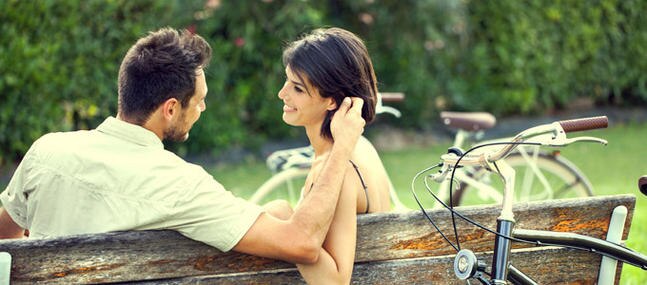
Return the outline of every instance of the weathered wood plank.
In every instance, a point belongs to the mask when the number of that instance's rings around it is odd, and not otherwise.
[[[39,282],[48,283],[85,283],[120,282],[205,275],[223,274],[295,268],[292,264],[235,253],[223,253],[204,244],[187,239],[173,231],[148,231],[144,232],[125,232],[75,236],[41,240],[10,240],[0,241],[0,251],[6,251],[13,255],[12,280],[15,284]],[[403,213],[386,213],[358,216],[358,241],[356,262],[361,262],[454,254],[453,249],[446,244],[419,211]],[[619,205],[625,205],[629,211],[625,229],[625,240],[633,212],[636,197],[630,195],[612,196],[570,200],[536,202],[516,205],[515,209],[518,227],[529,229],[542,229],[575,232],[604,238],[612,209]],[[491,234],[487,234],[462,221],[458,223],[462,247],[480,251],[491,249],[492,243]],[[499,213],[496,206],[458,208],[460,212],[490,228],[494,228],[495,220]],[[452,233],[449,214],[442,210],[428,211],[446,234]]]
[[[589,252],[553,247],[540,247],[542,248],[519,249],[513,250],[511,262],[523,272],[531,272],[531,277],[540,284],[596,284],[601,256]],[[382,284],[387,285],[408,284],[451,284],[462,285],[466,283],[456,278],[453,271],[454,254],[436,257],[423,257],[359,263],[355,266],[352,279],[352,284]],[[306,284],[295,268],[290,268],[263,272],[236,274],[191,277],[143,282],[136,284],[163,284],[172,285],[205,283],[232,284]],[[492,253],[477,255],[490,264]],[[492,269],[487,267],[488,272]]]
[[[374,214],[363,217],[359,221],[356,261],[393,259],[398,258],[445,255],[454,253],[453,249],[443,240],[441,236],[418,211],[402,214]],[[516,204],[514,209],[517,226],[525,229],[548,230],[573,232],[601,238],[606,236],[611,213],[616,206],[623,205],[627,207],[628,213],[623,239],[627,238],[630,223],[635,205],[635,195],[616,195],[553,201],[542,201]],[[456,217],[461,246],[481,251],[492,250],[493,236]],[[496,219],[500,210],[498,206],[458,207],[459,212],[490,229],[496,229]],[[454,241],[450,213],[446,210],[436,210],[428,212],[438,226],[450,239]]]

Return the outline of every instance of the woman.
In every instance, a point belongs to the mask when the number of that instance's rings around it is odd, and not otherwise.
[[[364,100],[362,116],[368,124],[374,119],[377,96],[376,77],[366,48],[362,41],[353,33],[337,28],[315,30],[289,45],[283,52],[283,61],[285,66],[286,82],[277,95],[284,102],[282,119],[289,125],[304,127],[316,155],[302,191],[302,197],[307,196],[312,184],[326,160],[333,143],[330,131],[330,123],[332,116],[345,97],[358,97]],[[382,163],[375,149],[367,139],[361,138],[355,148],[346,172],[335,214],[318,261],[312,265],[296,265],[304,278],[309,284],[349,284],[352,273],[356,242],[356,213],[387,212],[390,208],[389,192],[390,182]],[[276,202],[265,206],[270,213],[286,218],[291,214],[288,206]]]

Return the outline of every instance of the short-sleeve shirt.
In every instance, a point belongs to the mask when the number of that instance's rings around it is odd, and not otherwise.
[[[165,150],[161,141],[154,133],[140,126],[109,117],[95,130],[46,134],[34,143],[16,170],[7,188],[0,196],[3,206],[18,225],[30,231],[30,237],[39,238],[76,234],[131,230],[172,229],[192,239],[206,243],[226,252],[237,244],[262,212],[262,208],[235,196],[228,191],[201,167],[187,162],[173,153]]]

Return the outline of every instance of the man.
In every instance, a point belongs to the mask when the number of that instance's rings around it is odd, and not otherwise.
[[[20,238],[27,228],[31,237],[47,237],[74,234],[128,230],[173,229],[192,239],[206,243],[224,251],[232,250],[297,263],[312,263],[316,261],[331,222],[350,155],[366,123],[361,117],[362,101],[344,101],[332,121],[331,129],[335,142],[328,160],[311,191],[288,219],[276,218],[258,206],[233,196],[200,167],[186,162],[174,154],[163,149],[162,140],[186,141],[192,126],[206,107],[207,87],[203,70],[210,60],[211,48],[201,36],[164,28],[141,39],[127,52],[119,71],[119,101],[117,118],[109,117],[96,130],[46,134],[34,143],[15,172],[7,188],[0,196],[5,209],[0,210],[0,238]]]

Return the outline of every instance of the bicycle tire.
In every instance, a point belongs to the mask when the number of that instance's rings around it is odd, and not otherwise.
[[[260,186],[248,201],[261,205],[273,200],[280,199],[286,200],[295,206],[301,191],[301,186],[303,186],[303,181],[311,168],[288,168],[281,171],[274,175]],[[294,183],[298,183],[296,193],[294,189]]]
[[[548,153],[540,150],[536,155],[536,165],[551,187],[545,187],[541,184],[534,181],[530,181],[527,179],[539,179],[537,175],[530,175],[532,170],[523,155],[519,152],[512,153],[506,158],[506,162],[516,170],[515,187],[515,201],[524,201],[584,197],[593,196],[593,188],[587,177],[571,162],[557,153]],[[473,197],[479,195],[472,195],[465,200],[466,195],[471,192],[477,192],[462,182],[452,195],[453,205],[470,204],[479,204],[499,201],[488,201],[474,202],[480,200]],[[497,185],[496,189],[502,189],[502,185]],[[487,177],[480,177],[476,179],[482,180]],[[556,189],[553,193],[549,193],[552,189]],[[477,168],[473,173],[479,173]]]

